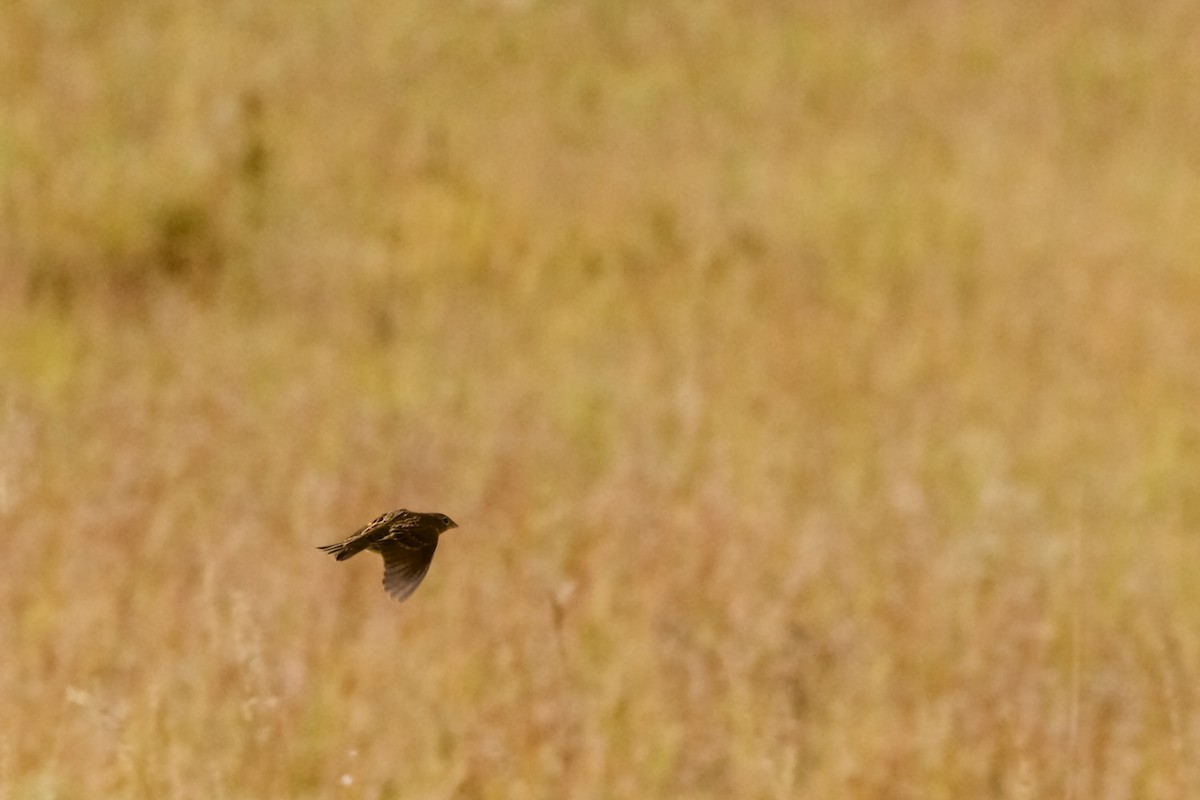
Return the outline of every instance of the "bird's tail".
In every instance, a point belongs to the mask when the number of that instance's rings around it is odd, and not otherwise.
[[[345,560],[357,554],[367,547],[368,543],[360,541],[351,540],[317,547],[322,551],[328,553],[333,554],[338,561]]]

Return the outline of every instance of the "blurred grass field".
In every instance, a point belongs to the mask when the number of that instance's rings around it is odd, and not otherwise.
[[[0,13],[0,798],[1200,798],[1200,421],[1200,5],[1174,0],[1137,7],[1118,2],[607,2],[603,0],[254,3],[12,0]],[[314,549],[399,505],[455,517],[424,586],[403,606],[385,597],[376,556],[337,564]]]

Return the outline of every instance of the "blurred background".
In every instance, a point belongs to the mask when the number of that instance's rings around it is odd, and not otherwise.
[[[1182,0],[1024,3],[532,0],[292,3],[8,0],[0,11],[0,531],[0,795],[9,798],[1194,798],[1200,795],[1200,224],[1200,5]],[[376,556],[337,564],[314,549],[401,505],[455,518],[423,587],[402,606],[384,595]]]

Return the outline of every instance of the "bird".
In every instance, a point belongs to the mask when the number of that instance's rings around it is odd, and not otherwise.
[[[441,533],[459,526],[445,514],[416,512],[401,508],[383,514],[342,541],[317,547],[322,551],[333,554],[339,562],[345,560],[364,550],[379,552],[384,560],[383,588],[392,598],[402,602],[414,592],[428,571]]]

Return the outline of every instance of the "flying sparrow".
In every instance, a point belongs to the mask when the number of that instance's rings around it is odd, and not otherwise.
[[[365,549],[381,553],[385,567],[383,585],[386,592],[398,601],[403,601],[413,593],[428,571],[441,533],[459,526],[446,515],[438,513],[423,513],[399,509],[382,515],[341,542],[318,547],[323,551],[335,555],[338,562],[347,559]]]

